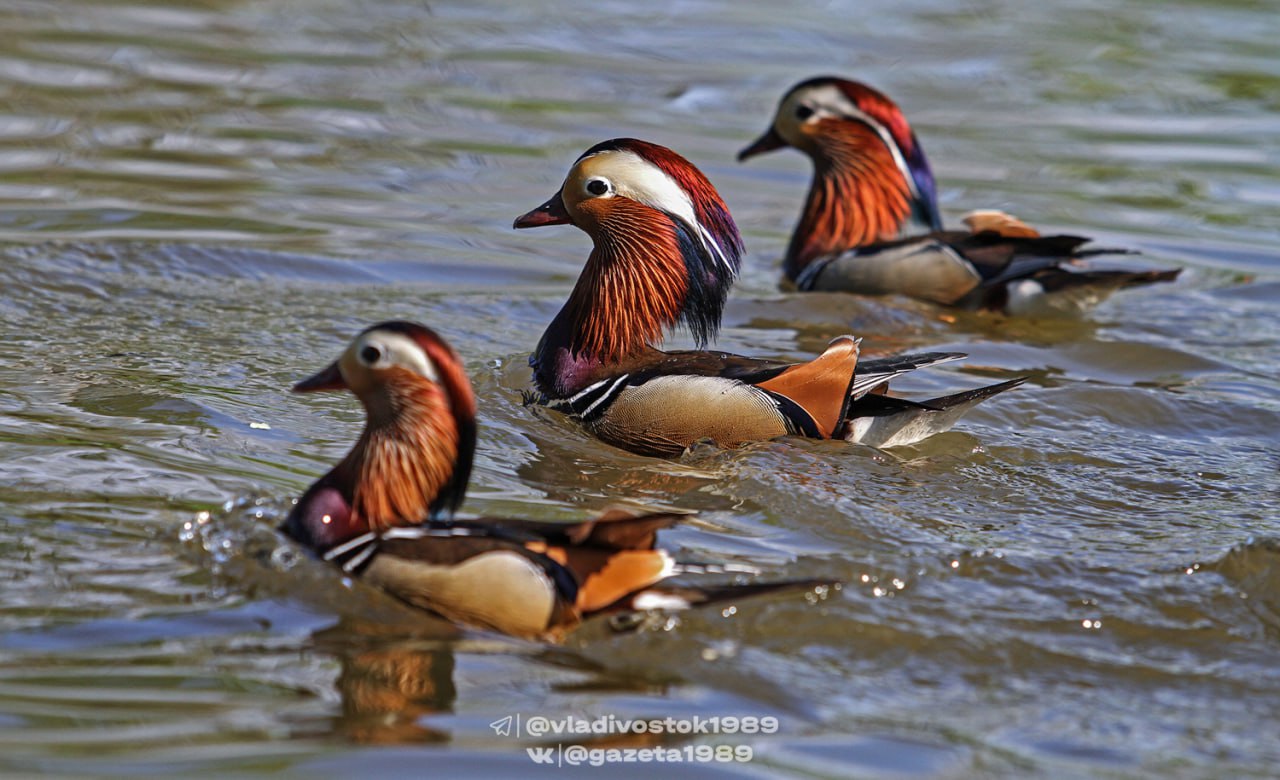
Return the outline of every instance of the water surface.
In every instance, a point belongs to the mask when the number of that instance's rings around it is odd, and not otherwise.
[[[447,764],[476,776],[529,771],[525,749],[549,740],[496,735],[487,724],[505,716],[777,716],[781,733],[752,739],[753,762],[683,767],[687,772],[829,776],[1270,775],[1280,758],[1280,306],[1280,143],[1280,18],[1267,5],[1244,2],[842,3],[786,10],[753,3],[295,3],[216,0],[180,5],[12,2],[0,10],[0,543],[6,565],[0,620],[0,768],[17,774],[399,774]],[[719,345],[743,353],[799,358],[852,331],[872,350],[961,349],[973,357],[903,383],[920,394],[1028,374],[1028,386],[979,407],[956,431],[895,453],[822,442],[774,442],[667,462],[627,455],[589,439],[556,415],[521,408],[527,352],[568,293],[590,245],[572,228],[515,233],[510,220],[548,197],[582,149],[621,134],[670,145],[698,164],[723,192],[748,240],[748,258]],[[702,510],[666,540],[688,558],[756,562],[767,576],[837,577],[848,585],[825,600],[782,597],[689,615],[622,637],[591,625],[558,649],[449,629],[294,554],[269,530],[290,499],[347,450],[362,420],[350,397],[289,397],[286,387],[328,362],[360,327],[393,316],[432,323],[465,355],[481,401],[481,441],[469,510],[568,519],[619,502]],[[793,152],[738,165],[732,155],[761,131],[783,89],[824,71],[860,77],[903,103],[935,166],[949,223],[971,208],[1004,207],[1041,226],[1143,250],[1142,263],[1185,267],[1178,284],[1117,296],[1080,321],[949,315],[916,303],[779,292],[778,263],[807,182],[806,162]]]

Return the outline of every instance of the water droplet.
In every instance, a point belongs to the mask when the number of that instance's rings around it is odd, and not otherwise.
[[[273,550],[270,559],[274,568],[281,571],[288,570],[294,567],[300,559],[300,557],[295,549],[287,546],[282,546]]]

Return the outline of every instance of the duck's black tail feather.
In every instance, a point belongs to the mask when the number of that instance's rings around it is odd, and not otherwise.
[[[760,583],[714,585],[710,586],[658,585],[629,596],[611,607],[610,626],[617,631],[633,630],[646,622],[647,617],[656,611],[664,613],[738,601],[786,591],[811,591],[819,598],[824,598],[841,587],[841,582],[828,579],[794,579]]]
[[[1038,274],[1033,278],[1042,285],[1046,293],[1056,292],[1075,287],[1089,286],[1115,289],[1164,282],[1173,281],[1181,274],[1182,268],[1133,271],[1125,270],[1078,270],[1056,269]]]
[[[991,385],[919,402],[882,395],[868,395],[851,405],[842,438],[851,441],[879,448],[909,445],[950,429],[969,409],[986,399],[1022,384],[1027,379],[1023,377]]]
[[[874,359],[860,360],[857,365],[853,382],[850,387],[850,395],[855,401],[871,391],[897,377],[915,370],[965,358],[967,354],[956,352],[929,352],[898,355]]]

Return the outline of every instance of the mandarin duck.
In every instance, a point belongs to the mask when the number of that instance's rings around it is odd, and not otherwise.
[[[743,247],[737,228],[718,192],[695,166],[667,148],[635,139],[616,139],[593,146],[576,161],[560,189],[542,205],[516,219],[516,229],[570,223],[590,235],[594,247],[569,298],[542,337],[530,360],[534,372],[535,400],[579,418],[590,432],[613,445],[645,455],[673,456],[702,439],[724,447],[788,435],[844,439],[879,447],[910,444],[949,428],[972,404],[1021,383],[1019,379],[918,403],[885,395],[887,381],[915,369],[965,357],[961,353],[933,352],[859,362],[859,340],[840,336],[814,361],[796,364],[703,350],[666,352],[658,349],[665,330],[683,322],[701,349],[717,334],[729,288],[736,277]]]
[[[1069,309],[1096,302],[1118,288],[1175,279],[1181,270],[1078,270],[1070,267],[1084,257],[1129,251],[1083,248],[1090,239],[1067,235],[1042,236],[1023,222],[997,211],[975,211],[966,218],[969,232],[943,230],[936,198],[935,181],[923,149],[899,107],[883,93],[857,82],[830,76],[810,79],[793,86],[781,99],[770,129],[737,154],[740,161],[789,145],[809,156],[815,168],[810,190],[784,258],[784,273],[801,290],[842,291],[874,295],[899,294],[943,305],[1020,312],[1065,302]]]
[[[656,546],[656,533],[684,517],[674,513],[637,515],[614,509],[592,520],[570,524],[494,518],[454,519],[465,494],[476,447],[476,401],[458,356],[435,332],[417,323],[390,321],[364,329],[334,363],[292,388],[297,392],[349,389],[362,402],[368,420],[352,451],[300,496],[280,530],[334,565],[406,602],[457,622],[527,638],[558,639],[589,615],[608,612],[624,618],[649,609],[673,610],[786,588],[811,588],[832,584],[811,580],[726,585],[707,588],[656,585],[674,574],[743,571],[746,567],[680,563]]]

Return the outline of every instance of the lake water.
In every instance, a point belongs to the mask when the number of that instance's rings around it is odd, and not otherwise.
[[[8,0],[0,17],[0,771],[70,775],[400,775],[438,769],[472,777],[532,772],[525,748],[584,741],[527,734],[528,718],[775,717],[771,736],[591,738],[592,747],[750,745],[752,761],[680,765],[681,773],[859,777],[1270,776],[1280,760],[1280,459],[1280,13],[1260,2],[841,2],[801,7],[731,2],[202,2],[187,4]],[[1028,374],[1030,383],[975,410],[955,431],[891,454],[834,443],[781,441],[665,462],[623,454],[588,438],[557,415],[521,408],[527,354],[568,293],[590,246],[573,228],[512,232],[511,219],[548,197],[582,149],[621,134],[665,144],[688,156],[717,184],[746,234],[749,253],[718,344],[729,351],[799,359],[849,331],[875,351],[920,348],[966,350],[972,357],[902,384],[920,394]],[[289,501],[347,450],[362,421],[351,397],[291,397],[288,386],[328,362],[362,326],[394,316],[438,327],[465,357],[481,401],[481,443],[468,510],[567,520],[618,502],[702,510],[665,540],[688,558],[755,562],[768,577],[836,577],[847,585],[824,600],[784,596],[691,614],[623,637],[591,625],[557,648],[450,630],[293,553],[269,529]],[[881,87],[903,104],[934,164],[948,223],[972,208],[1003,207],[1044,228],[1143,250],[1142,264],[1186,268],[1178,283],[1118,295],[1081,320],[1019,320],[942,312],[905,301],[780,293],[778,262],[807,185],[808,164],[794,152],[737,165],[733,154],[761,131],[785,88],[819,72],[853,76]],[[527,725],[517,737],[488,725],[511,714]],[[614,764],[632,777],[673,767]]]

